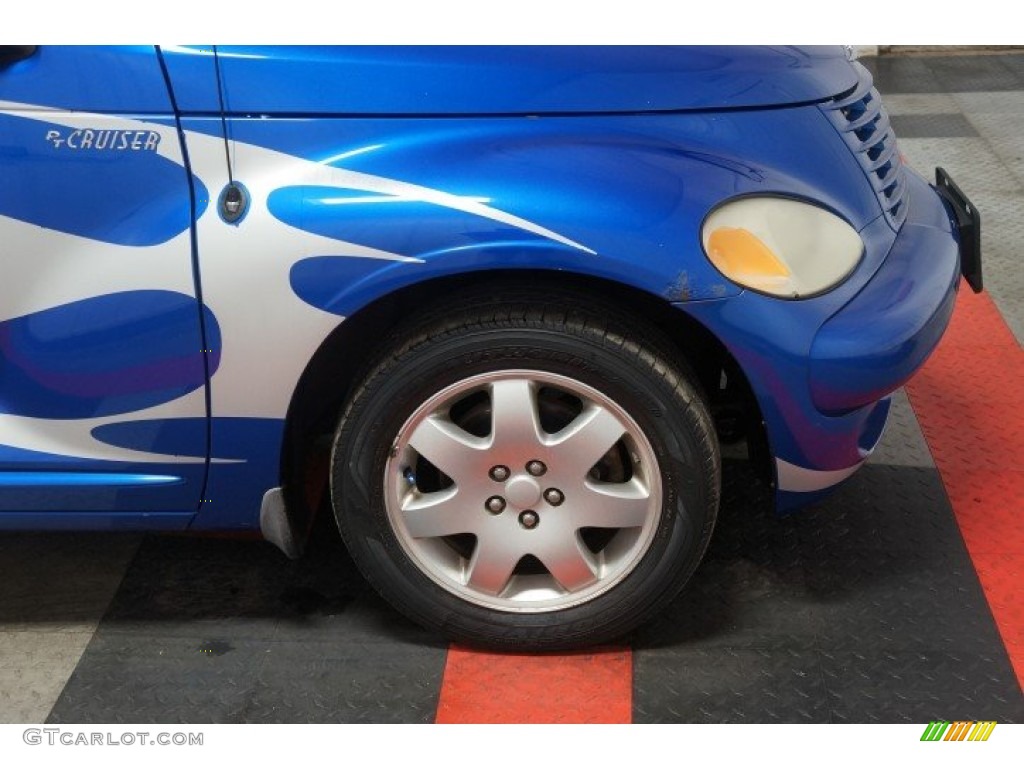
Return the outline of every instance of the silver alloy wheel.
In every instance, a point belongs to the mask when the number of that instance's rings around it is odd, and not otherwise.
[[[589,385],[565,376],[534,370],[508,370],[469,377],[433,395],[408,418],[396,437],[386,465],[384,495],[389,521],[403,549],[424,574],[456,596],[486,607],[513,612],[542,612],[564,609],[590,600],[615,586],[635,568],[649,548],[660,519],[662,500],[661,474],[651,444],[634,420],[614,401]]]

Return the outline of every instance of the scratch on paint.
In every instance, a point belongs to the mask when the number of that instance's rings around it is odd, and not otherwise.
[[[682,270],[668,287],[666,291],[666,298],[672,301],[688,301],[691,297],[692,293],[689,281],[688,271]]]

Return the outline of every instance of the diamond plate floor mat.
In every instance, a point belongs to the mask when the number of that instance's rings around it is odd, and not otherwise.
[[[634,721],[641,722],[917,722],[952,718],[1014,722],[1024,721],[1024,699],[935,468],[920,465],[923,440],[904,398],[899,399],[880,457],[894,464],[870,464],[820,506],[778,521],[765,512],[765,493],[741,463],[727,466],[722,514],[706,559],[688,589],[657,622],[639,632],[634,645]]]
[[[108,611],[50,715],[49,722],[431,722],[434,717],[447,645],[404,620],[381,602],[362,582],[335,532],[326,525],[304,560],[291,563],[264,542],[221,539],[146,537]]]

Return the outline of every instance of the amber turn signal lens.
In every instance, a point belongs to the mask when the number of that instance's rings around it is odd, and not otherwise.
[[[708,239],[708,255],[717,268],[725,274],[730,275],[743,276],[755,280],[760,277],[789,277],[790,271],[780,259],[757,237],[746,229],[730,227],[720,227],[712,232]]]

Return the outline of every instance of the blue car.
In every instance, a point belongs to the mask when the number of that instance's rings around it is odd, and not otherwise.
[[[408,617],[466,643],[520,649],[563,648],[616,639],[653,615],[685,585],[709,544],[719,503],[722,443],[743,443],[782,512],[820,498],[864,463],[884,431],[891,394],[923,364],[948,325],[961,275],[981,290],[978,213],[941,168],[931,185],[906,166],[870,74],[842,48],[354,48],[2,46],[0,55],[0,529],[260,531],[290,557],[301,554],[322,487],[350,553],[372,586]]]

